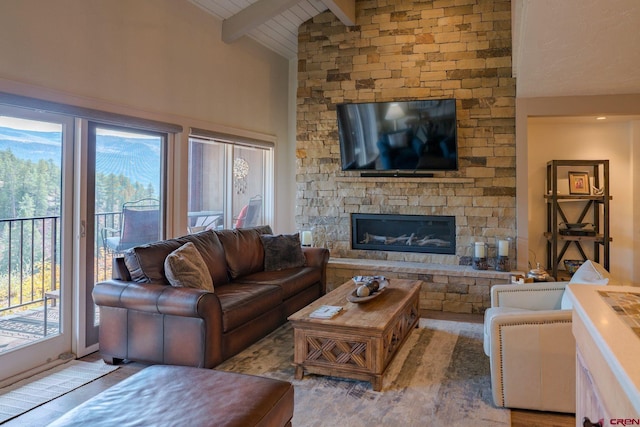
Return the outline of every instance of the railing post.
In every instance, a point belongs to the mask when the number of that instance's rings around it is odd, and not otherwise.
[[[50,289],[56,291],[58,258],[57,243],[60,239],[57,239],[58,227],[58,221],[59,217],[55,217],[53,221],[51,237],[52,258],[51,263],[52,274],[51,277],[51,284]]]
[[[13,222],[9,220],[8,241],[8,282],[7,307],[10,308],[12,304],[11,303],[11,290],[12,256],[12,234]]]

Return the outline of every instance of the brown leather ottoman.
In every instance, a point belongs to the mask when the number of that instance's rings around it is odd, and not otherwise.
[[[294,407],[294,386],[288,382],[254,376],[192,367],[156,365],[146,368],[125,380],[106,390],[57,419],[49,426],[77,426],[81,425],[102,426],[239,426],[290,426]]]

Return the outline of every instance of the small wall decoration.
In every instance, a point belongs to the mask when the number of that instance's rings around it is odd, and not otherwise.
[[[234,159],[233,169],[234,183],[236,190],[236,194],[242,194],[246,191],[247,185],[247,178],[249,171],[249,163],[244,159],[239,157]]]
[[[589,177],[587,172],[579,172],[571,171],[568,173],[569,183],[569,193],[572,195],[590,195],[590,188]]]

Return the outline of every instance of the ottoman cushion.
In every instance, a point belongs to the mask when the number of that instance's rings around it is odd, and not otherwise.
[[[288,382],[248,375],[190,367],[157,365],[146,368],[73,409],[55,421],[49,426],[76,426],[81,425],[104,426],[287,426],[293,415],[293,386]]]

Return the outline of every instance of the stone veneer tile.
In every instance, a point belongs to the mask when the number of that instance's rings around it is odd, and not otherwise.
[[[413,263],[455,266],[471,255],[471,243],[479,237],[489,241],[495,236],[516,237],[515,206],[515,80],[512,75],[510,0],[466,0],[402,1],[373,0],[356,2],[356,26],[346,27],[330,12],[323,13],[301,25],[299,30],[298,59],[296,178],[297,185],[295,218],[297,228],[311,228],[323,223],[328,236],[323,245],[329,248],[333,258],[373,258],[379,261],[407,261],[403,274],[429,274],[438,282],[444,277],[460,277],[459,272],[434,268],[427,273],[408,271]],[[458,123],[459,171],[439,173],[433,179],[361,178],[358,173],[340,171],[339,143],[335,108],[337,103],[427,99],[456,98]],[[378,213],[455,215],[456,219],[456,255],[397,253],[375,251],[367,254],[350,248],[350,213]],[[486,276],[475,274],[474,278],[485,286]],[[380,270],[390,274],[396,267]],[[460,309],[459,301],[450,308]]]
[[[508,283],[510,275],[523,272],[497,272],[493,270],[478,271],[468,266],[458,266],[416,263],[397,261],[384,261],[359,259],[331,258],[327,268],[327,288],[329,292],[357,275],[382,275],[390,279],[399,278],[424,281],[420,293],[420,309],[473,313],[483,313],[490,305],[490,290],[492,284]]]

